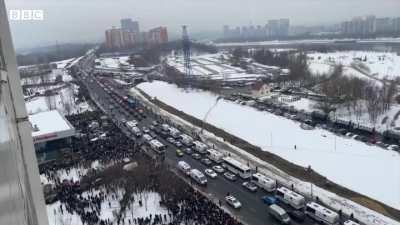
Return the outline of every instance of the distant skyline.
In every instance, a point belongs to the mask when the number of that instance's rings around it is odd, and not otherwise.
[[[113,26],[120,26],[120,18],[132,18],[139,21],[140,27],[145,30],[158,26],[167,26],[171,37],[179,35],[181,25],[186,23],[189,27],[189,32],[196,33],[203,31],[220,31],[223,25],[237,26],[255,24],[266,24],[269,19],[284,18],[289,18],[292,25],[322,25],[338,23],[356,16],[372,14],[378,17],[400,17],[400,0],[278,0],[185,0],[80,0],[58,1],[54,0],[5,0],[8,9],[43,9],[45,13],[45,21],[10,21],[15,48],[24,48],[55,44],[56,39],[60,43],[104,41],[104,31]]]

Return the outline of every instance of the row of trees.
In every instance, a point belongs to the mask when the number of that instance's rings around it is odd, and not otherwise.
[[[316,107],[327,113],[339,106],[345,106],[350,116],[354,115],[358,121],[361,117],[363,112],[367,112],[371,123],[375,125],[379,116],[388,111],[390,108],[396,93],[397,93],[397,81],[392,81],[388,83],[383,83],[381,84],[374,81],[370,81],[353,76],[343,76],[343,68],[340,64],[334,68],[334,69],[331,75],[325,80],[320,83],[318,88],[321,94],[325,95],[325,100],[318,103]]]

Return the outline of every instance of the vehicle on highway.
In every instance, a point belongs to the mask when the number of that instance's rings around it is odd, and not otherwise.
[[[184,173],[184,174],[189,175],[191,168],[189,164],[184,161],[179,161],[178,164],[178,169]]]
[[[158,126],[159,123],[156,121],[152,121],[152,125],[155,127]]]
[[[246,179],[250,178],[252,174],[250,167],[247,167],[249,166],[243,164],[236,160],[231,157],[224,157],[223,159],[222,166],[231,172],[235,174],[240,176],[241,178]]]
[[[306,204],[306,209],[305,211],[308,216],[321,223],[323,223],[329,225],[337,225],[339,222],[339,215],[335,212],[320,205],[314,202],[309,202],[311,203]]]
[[[176,149],[176,155],[179,157],[183,157],[184,155],[184,154],[180,149]]]
[[[151,131],[151,132],[148,133],[151,137],[156,138],[157,134],[156,133]]]
[[[170,128],[170,126],[169,125],[164,123],[164,124],[161,125],[161,129],[164,131],[165,131],[169,132]]]
[[[305,213],[303,211],[299,210],[290,210],[292,211],[288,211],[289,216],[294,220],[298,222],[300,222],[300,223],[305,221]]]
[[[199,141],[195,141],[194,140],[193,145],[194,150],[201,154],[205,154],[208,147],[207,145]]]
[[[253,182],[249,181],[245,181],[247,182],[243,182],[242,185],[242,186],[252,192],[256,192],[258,188],[257,185],[256,186]]]
[[[128,121],[125,123],[128,128],[131,129],[134,127],[136,127],[138,123],[136,120],[130,120],[132,121]]]
[[[242,208],[241,207],[242,205],[241,204],[234,196],[230,195],[229,195],[225,197],[225,202],[226,200],[227,204],[236,209]]]
[[[221,163],[223,160],[224,155],[220,152],[214,149],[208,149],[206,153],[208,158],[216,163]]]
[[[155,126],[151,125],[150,124],[149,128],[152,132],[153,131],[155,130]]]
[[[276,196],[279,200],[280,201],[291,206],[296,209],[301,209],[305,207],[305,203],[306,203],[304,196],[301,195],[293,191],[292,191],[285,187],[281,187],[276,190]]]
[[[159,141],[155,139],[154,139],[150,141],[149,144],[152,150],[153,150],[157,153],[160,154],[164,154],[166,149],[166,146]]]
[[[184,152],[189,155],[193,153],[193,150],[192,149],[188,147],[189,148],[184,148]]]
[[[205,174],[210,177],[212,178],[216,178],[217,176],[217,174],[214,170],[210,169],[205,169]]]
[[[179,130],[173,127],[171,127],[170,126],[169,133],[172,137],[176,139],[177,138],[179,138],[181,133],[180,132]]]
[[[198,153],[194,153],[190,156],[193,156],[191,157],[197,160],[201,159],[201,155],[198,154]]]
[[[207,185],[207,179],[204,174],[200,171],[196,169],[191,169],[189,173],[189,176],[199,184],[202,185]]]
[[[276,200],[278,199],[272,196],[267,195],[265,196],[264,196],[261,198],[264,203],[268,205],[276,204],[278,200]]]
[[[181,134],[180,137],[181,141],[185,146],[189,147],[193,145],[193,138],[188,135],[184,134]]]
[[[165,140],[168,142],[172,144],[174,144],[175,140],[174,138],[170,137],[169,137]]]
[[[142,137],[144,141],[146,141],[148,143],[153,139],[150,135],[146,134],[145,133]]]
[[[211,165],[212,164],[211,160],[207,158],[203,158],[202,160],[201,158],[201,163],[205,165]]]
[[[274,218],[280,222],[284,224],[290,224],[290,218],[288,214],[284,209],[279,206],[275,204],[273,204],[268,207],[268,213]]]
[[[355,222],[351,220],[348,220],[344,222],[343,225],[360,225],[360,224]]]
[[[183,147],[182,143],[179,141],[174,141],[174,143],[173,143],[176,147],[181,148],[179,147]]]
[[[222,166],[216,165],[212,167],[215,172],[219,173],[223,173],[225,170]]]
[[[260,173],[254,173],[256,174],[252,174],[251,179],[257,186],[268,192],[272,192],[275,191],[276,185],[276,181]]]
[[[138,137],[142,136],[142,132],[141,131],[138,127],[134,126],[136,127],[132,127],[131,130],[133,134],[137,137]]]
[[[236,181],[237,179],[236,175],[232,173],[228,172],[225,172],[224,175],[225,178],[231,181]]]
[[[150,131],[147,127],[143,127],[142,129],[144,133],[149,133]]]

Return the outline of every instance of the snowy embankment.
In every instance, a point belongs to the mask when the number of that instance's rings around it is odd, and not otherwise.
[[[341,185],[382,202],[400,210],[400,155],[393,151],[384,151],[374,146],[370,146],[352,139],[337,136],[324,130],[318,129],[307,131],[300,128],[299,123],[265,112],[258,111],[250,107],[239,105],[221,99],[207,118],[207,122],[266,150],[282,157],[289,161],[305,167],[310,166],[316,171],[331,180]],[[151,96],[156,97],[161,101],[199,119],[203,119],[205,114],[215,103],[217,96],[207,92],[192,90],[182,90],[173,85],[156,81],[151,83],[142,83],[138,87]]]

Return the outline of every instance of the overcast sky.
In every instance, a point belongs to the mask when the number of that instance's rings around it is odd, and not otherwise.
[[[70,42],[78,42],[104,40],[104,30],[113,26],[119,26],[119,18],[131,17],[139,20],[141,29],[146,29],[161,25],[168,27],[170,33],[179,34],[181,24],[189,24],[189,31],[196,32],[214,30],[220,30],[223,24],[233,25],[266,24],[267,19],[284,18],[289,18],[292,25],[309,25],[337,23],[355,16],[360,16],[368,14],[374,14],[378,16],[400,17],[400,0],[5,0],[8,9],[42,9],[45,13],[45,20],[32,22],[20,21],[11,21],[11,28],[13,33],[14,43],[17,48],[30,47],[41,45],[54,44],[57,39],[59,43]]]

